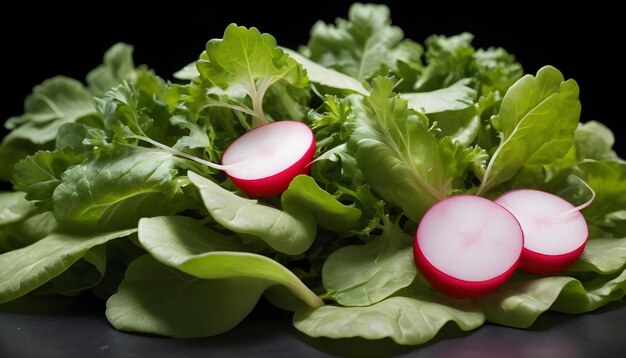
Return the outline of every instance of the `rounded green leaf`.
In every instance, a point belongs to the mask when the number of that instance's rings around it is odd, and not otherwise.
[[[281,200],[284,208],[302,207],[308,209],[314,216],[319,226],[328,230],[340,232],[352,229],[358,224],[361,217],[361,210],[357,208],[344,205],[327,192],[318,186],[312,177],[305,175],[299,175],[293,179],[288,188],[281,196]]]
[[[23,295],[40,286],[58,276],[65,271],[73,264],[85,255],[88,250],[96,246],[117,238],[129,235],[137,230],[131,229],[94,235],[70,235],[54,233],[29,246],[0,255],[0,265],[3,269],[0,273],[0,303],[10,301]]]
[[[331,254],[324,264],[322,272],[323,283],[328,293],[327,295],[342,305],[349,306],[364,306],[376,303],[386,298],[400,289],[409,286],[413,281],[417,273],[413,257],[412,247],[408,247],[412,241],[410,237],[394,227],[385,230],[381,236],[375,238],[370,242],[364,245],[355,245],[342,247]]]
[[[279,284],[285,286],[295,295],[312,307],[318,307],[324,304],[321,299],[309,289],[289,270],[277,262],[267,257],[247,252],[218,250],[234,250],[238,248],[237,244],[228,242],[228,239],[206,228],[200,223],[189,218],[172,216],[173,217],[143,218],[139,224],[139,240],[144,248],[159,261],[169,266],[174,267],[188,274],[199,278],[208,279],[250,278],[263,282],[253,291],[242,287],[242,291],[258,297],[269,286]]]
[[[377,339],[390,338],[399,344],[408,345],[415,345],[424,343],[432,339],[447,322],[455,322],[459,328],[465,331],[476,329],[484,323],[484,315],[467,301],[445,299],[443,304],[429,298],[393,297],[370,306],[362,307],[349,307],[327,306],[313,310],[309,309],[297,312],[294,317],[294,325],[297,329],[310,336],[315,337],[343,338],[360,337],[367,339]]]
[[[110,297],[107,303],[106,315],[110,323],[118,330],[157,334],[182,338],[211,336],[230,330],[245,318],[254,307],[265,284],[257,280],[246,278],[211,280],[205,280],[185,274],[174,268],[161,264],[149,255],[144,255],[131,263],[126,271],[126,275],[117,293]]]
[[[203,201],[208,211],[215,221],[226,228],[238,233],[252,235],[264,241],[275,250],[292,255],[300,254],[307,250],[314,241],[317,231],[314,217],[306,209],[298,207],[291,208],[289,212],[283,211],[260,204],[255,200],[246,199],[238,196],[213,182],[189,170],[188,175],[190,180],[199,190]]]

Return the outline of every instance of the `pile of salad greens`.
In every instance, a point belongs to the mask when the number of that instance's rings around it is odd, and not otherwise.
[[[229,25],[221,39],[210,40],[198,60],[165,80],[145,66],[134,66],[130,45],[117,44],[104,55],[104,63],[86,75],[86,83],[60,76],[44,81],[25,99],[24,114],[6,120],[9,133],[0,144],[0,179],[11,182],[15,191],[0,193],[0,304],[28,295],[78,295],[88,290],[107,302],[106,317],[116,329],[179,337],[211,336],[230,330],[249,314],[261,296],[277,307],[294,312],[293,325],[311,337],[390,339],[404,345],[427,343],[449,321],[465,331],[476,329],[487,321],[513,327],[528,327],[546,310],[581,314],[622,298],[626,292],[626,163],[613,152],[614,134],[599,122],[580,123],[579,85],[550,65],[526,76],[520,64],[502,48],[474,49],[471,34],[428,37],[424,46],[404,37],[402,30],[391,25],[387,6],[354,4],[347,19],[315,24],[308,44],[295,51],[277,46],[275,38],[251,28]],[[591,196],[587,184],[597,193],[594,203],[583,211],[589,225],[590,239],[581,259],[559,276],[541,276],[519,273],[493,293],[472,300],[451,299],[431,287],[416,270],[412,252],[413,236],[420,218],[430,206],[451,195],[467,193],[493,198],[513,188],[536,188],[557,194],[577,206]],[[224,173],[198,163],[196,159],[218,162],[227,146],[251,128],[273,121],[294,119],[308,124],[315,134],[318,149],[310,174],[297,176],[281,196],[256,199],[239,192]]]

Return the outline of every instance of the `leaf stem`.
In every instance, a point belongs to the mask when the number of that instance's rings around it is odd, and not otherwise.
[[[271,122],[264,114],[262,101],[265,93],[271,84],[271,81],[261,80],[260,85],[258,89],[254,81],[243,86],[250,97],[252,102],[252,110],[250,114],[253,116],[252,121],[252,127],[255,128],[262,125],[267,124]]]
[[[219,170],[226,170],[233,166],[231,165],[228,166],[216,164],[196,157],[173,148],[153,140],[150,138],[142,136],[133,136],[129,138],[134,138],[148,143],[173,155],[185,158],[203,165]]]
[[[574,208],[568,210],[562,213],[549,217],[548,220],[556,220],[565,219],[569,217],[569,216],[582,210],[592,204],[596,197],[596,193],[595,192],[588,183],[581,179],[583,183],[591,193],[592,195],[590,199],[584,203]]]

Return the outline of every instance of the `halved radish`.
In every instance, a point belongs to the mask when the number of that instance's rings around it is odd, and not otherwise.
[[[576,207],[556,195],[538,190],[523,189],[509,192],[499,197],[496,202],[509,210],[521,224],[525,239],[520,268],[528,272],[540,274],[553,274],[564,270],[578,259],[586,246],[588,234],[588,228],[584,217],[580,212],[590,201],[582,206]]]
[[[481,197],[469,195],[459,195],[441,201],[430,208],[420,221],[414,243],[414,256],[418,268],[427,281],[444,293],[450,296],[462,298],[476,297],[494,290],[511,276],[518,265],[523,245],[524,238],[520,225],[512,214],[500,205]]]
[[[313,133],[308,126],[300,122],[292,121],[279,121],[256,128],[246,133],[233,142],[225,151],[222,158],[222,163],[227,174],[238,188],[252,196],[269,196],[279,194],[286,190],[292,179],[299,174],[305,174],[309,172],[309,165],[313,160],[315,149],[315,141]]]

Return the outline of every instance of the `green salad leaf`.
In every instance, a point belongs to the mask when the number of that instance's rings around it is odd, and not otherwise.
[[[0,275],[0,303],[9,301],[19,297],[55,278],[61,274],[86,254],[89,249],[115,239],[133,234],[137,229],[130,229],[93,235],[70,235],[54,233],[39,241],[26,247],[5,253],[0,256],[0,266],[4,269]]]
[[[408,217],[416,221],[431,205],[453,193],[458,180],[472,163],[480,163],[485,159],[480,151],[464,148],[454,142],[448,137],[439,140],[429,131],[427,118],[420,113],[408,109],[406,100],[399,97],[392,92],[393,82],[387,78],[379,77],[373,81],[374,89],[370,96],[364,99],[362,105],[354,107],[357,117],[356,128],[348,144],[353,152],[367,182],[389,203],[400,206]],[[405,200],[408,196],[414,200]]]
[[[492,120],[494,127],[502,133],[501,142],[491,158],[483,176],[477,194],[485,193],[493,187],[511,178],[524,166],[546,164],[563,157],[573,144],[573,135],[577,125],[581,107],[578,98],[579,89],[577,83],[572,80],[565,81],[561,73],[553,67],[547,66],[539,70],[536,77],[528,75],[516,82],[504,96],[499,113]]]
[[[367,94],[368,92],[361,82],[354,78],[332,69],[327,68],[296,52],[286,48],[282,50],[299,63],[301,64],[306,71],[310,81],[327,87],[351,91],[362,94]]]
[[[325,67],[332,68],[361,81],[376,74],[385,67],[395,69],[402,63],[406,66],[420,66],[421,47],[404,37],[401,29],[391,25],[389,9],[383,5],[366,5],[356,3],[350,9],[348,19],[338,19],[335,25],[326,24],[320,21],[315,24],[311,30],[311,36],[308,46],[302,50],[307,57]]]
[[[612,238],[608,239],[596,238],[588,242],[580,259],[567,269],[570,272],[594,272],[605,275],[617,272],[626,266],[626,238]]]
[[[103,60],[103,64],[97,67],[87,74],[86,79],[90,91],[97,96],[102,96],[110,89],[125,80],[129,80],[134,81],[135,71],[135,66],[132,56],[133,50],[133,46],[123,43],[117,43],[110,48],[105,54]]]
[[[296,87],[302,87],[306,85],[307,79],[305,72],[300,64],[291,58],[284,51],[277,47],[276,40],[270,34],[262,34],[255,28],[239,27],[232,24],[227,27],[223,39],[217,39],[209,41],[206,46],[206,50],[196,64],[201,78],[225,90],[235,88],[245,93],[252,103],[252,108],[245,112],[253,115],[256,125],[264,124],[269,121],[263,110],[263,99],[270,86],[279,81],[284,81]]]
[[[206,208],[215,221],[226,228],[241,234],[252,235],[265,242],[271,247],[278,251],[293,255],[300,254],[307,250],[312,244],[316,234],[316,224],[313,215],[305,209],[298,207],[293,207],[291,213],[268,206],[259,204],[258,201],[243,198],[221,187],[217,184],[190,171],[188,174],[189,178],[199,190]]]
[[[574,134],[574,141],[577,158],[580,160],[586,159],[601,160],[608,160],[619,159],[617,155],[612,149],[615,142],[615,138],[611,130],[601,123],[596,121],[590,121],[586,123],[580,123]]]
[[[432,339],[443,326],[452,321],[463,331],[473,330],[481,326],[485,320],[484,314],[469,302],[449,299],[434,300],[429,297],[421,297],[417,295],[405,295],[392,297],[370,306],[358,307],[325,306],[315,310],[309,309],[297,312],[294,317],[294,326],[303,333],[313,337],[345,338],[350,337],[361,337],[367,339],[375,339],[390,338],[399,344],[408,345],[415,345],[424,343]]]
[[[584,282],[571,277],[559,276],[540,278],[534,280],[520,281],[506,283],[495,292],[475,300],[480,308],[485,314],[488,321],[513,327],[524,328],[531,326],[538,316],[549,309],[569,313],[583,313],[600,307],[623,296],[626,288],[626,272],[622,271],[615,277],[601,277]]]
[[[320,188],[312,177],[304,175],[300,175],[295,177],[286,191],[282,194],[281,198],[282,204],[284,209],[301,207],[308,209],[315,218],[319,226],[325,229],[338,232],[344,232],[356,227],[361,217],[361,210],[355,207],[345,205],[336,200],[332,195]]]
[[[47,282],[33,292],[37,295],[50,295],[59,294],[69,296],[77,296],[83,291],[91,288],[97,285],[102,279],[106,269],[107,259],[105,246],[96,246],[87,251],[81,259],[75,263],[60,275]]]
[[[26,196],[24,192],[0,192],[0,217],[0,227],[7,224],[20,221],[29,217],[30,214],[37,210],[31,201],[26,200]]]
[[[177,159],[168,153],[146,149],[134,149],[108,154],[72,167],[64,172],[61,183],[54,190],[52,198],[52,210],[59,223],[73,228],[93,226],[102,229],[114,227],[123,228],[135,226],[140,217],[174,213],[177,211],[175,203],[179,187],[174,179],[176,174],[175,163]]]
[[[413,239],[395,225],[387,222],[382,235],[363,245],[357,245],[345,246],[332,253],[325,262],[322,273],[323,283],[327,291],[326,297],[344,306],[366,306],[379,302],[399,290],[411,284],[414,280],[416,272],[411,244]]]
[[[260,290],[263,283],[251,279],[229,280],[204,280],[185,274],[174,268],[161,264],[149,255],[144,255],[132,262],[129,266],[117,293],[110,297],[107,303],[106,317],[117,330],[142,332],[184,338],[215,335],[233,328],[246,316],[256,303],[258,296],[247,294],[248,290]],[[247,291],[241,293],[242,287]]]
[[[33,89],[33,93],[25,100],[25,113],[20,116],[10,118],[4,125],[12,131],[0,143],[0,155],[2,166],[7,169],[2,171],[2,178],[6,180],[11,178],[13,167],[17,161],[39,149],[48,149],[52,147],[58,131],[63,124],[75,122],[86,117],[96,115],[92,103],[93,95],[78,81],[65,77],[59,76],[46,81]]]

